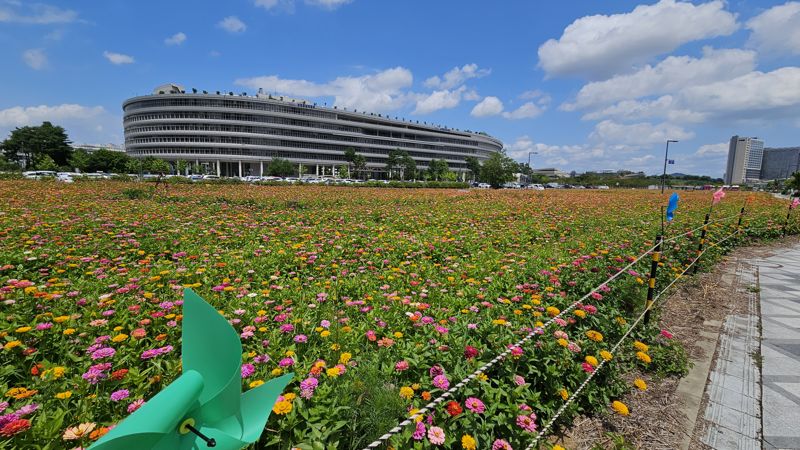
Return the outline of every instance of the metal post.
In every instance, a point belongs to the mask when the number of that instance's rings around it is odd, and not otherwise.
[[[700,239],[696,257],[694,263],[693,274],[696,274],[698,270],[699,260],[701,254],[704,246],[706,234],[707,234],[707,229],[710,216],[710,213],[706,213]]]
[[[792,208],[791,203],[788,209],[785,222],[783,226],[782,232],[782,236],[786,237],[786,233],[789,220]]]
[[[679,142],[676,140],[667,140],[666,144],[665,155],[663,173],[662,175],[661,194],[664,194],[666,176],[666,172],[668,159],[668,153],[669,143],[672,142]]]
[[[653,251],[648,287],[646,308],[644,319],[645,324],[648,324],[650,319],[650,309],[653,305],[653,301],[656,281],[656,276],[658,267],[661,257],[661,252],[663,239],[660,233],[656,238],[656,247],[654,253]]]
[[[739,217],[737,225],[737,230],[741,230],[741,228],[744,212],[745,214],[745,207],[743,206],[740,211]]]

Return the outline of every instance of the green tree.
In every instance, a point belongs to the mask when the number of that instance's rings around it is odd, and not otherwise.
[[[797,192],[795,192],[796,197],[800,191],[800,171],[792,174],[791,178],[787,180],[786,185],[787,188],[793,189]]]
[[[350,177],[350,173],[349,168],[347,164],[343,164],[338,167],[338,171],[337,173],[339,178],[348,178]]]
[[[107,150],[108,149],[100,149],[88,155],[88,162],[85,171],[92,172],[121,173],[126,171],[128,162],[131,158],[123,152]]]
[[[36,164],[35,169],[45,171],[57,171],[59,167],[53,159],[49,155],[45,154],[39,158]]]
[[[513,180],[513,175],[518,168],[517,163],[502,152],[493,152],[490,156],[484,163],[481,170],[481,179],[490,184],[492,188],[499,188],[502,184]]]
[[[357,174],[358,178],[363,179],[364,173],[367,167],[366,159],[363,155],[357,154],[354,158],[353,162],[354,172]]]
[[[293,164],[287,160],[280,158],[275,158],[268,164],[267,169],[267,174],[270,176],[277,176],[284,177],[291,176],[295,173],[295,169]]]
[[[466,158],[466,162],[467,168],[472,174],[473,181],[478,181],[480,176],[481,166],[480,161],[475,157],[470,156]]]
[[[185,175],[187,172],[188,167],[189,169],[189,165],[186,161],[182,160],[178,160],[176,163],[176,170],[177,174],[181,175]]]
[[[171,166],[167,161],[159,159],[155,159],[148,162],[146,168],[150,173],[159,174],[166,174],[171,173]]]
[[[144,166],[142,160],[137,158],[129,158],[125,165],[124,172],[130,174],[134,174],[139,175],[144,170]]]
[[[348,167],[350,168],[349,172],[353,172],[352,168],[355,162],[356,154],[355,149],[351,147],[349,147],[345,149],[344,153],[344,157],[345,159],[348,163]]]
[[[417,168],[415,160],[406,153],[401,157],[400,164],[402,168],[401,177],[403,180],[412,179],[416,179],[417,175]]]
[[[87,171],[88,167],[90,163],[90,155],[84,149],[78,149],[73,152],[68,161],[68,165],[74,169],[83,172]]]
[[[395,171],[401,163],[402,153],[400,149],[394,149],[389,151],[388,157],[386,161],[385,166],[389,179],[393,179],[397,175]]]
[[[433,180],[438,181],[442,180],[446,175],[449,171],[449,167],[447,163],[444,159],[433,159],[429,164],[428,170],[428,174]]]
[[[16,171],[20,170],[20,166],[16,162],[12,162],[7,159],[4,154],[0,154],[0,171]]]
[[[37,167],[40,159],[47,155],[59,166],[66,166],[72,151],[69,139],[63,127],[55,126],[49,122],[43,122],[41,126],[32,126],[18,127],[12,131],[9,137],[0,144],[6,158],[10,161],[22,162],[26,168]]]

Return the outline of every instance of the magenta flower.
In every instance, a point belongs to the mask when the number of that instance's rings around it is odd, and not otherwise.
[[[418,441],[423,439],[424,438],[426,433],[426,429],[425,425],[421,422],[417,422],[416,425],[415,431],[412,436],[413,439]]]
[[[112,357],[114,356],[116,352],[113,348],[109,347],[105,347],[96,350],[92,352],[91,357],[94,360]]]
[[[404,360],[400,360],[402,361],[397,362],[395,366],[395,370],[399,372],[406,371],[409,367],[409,363]]]
[[[127,409],[128,413],[132,413],[141,407],[145,402],[143,399],[138,399],[128,405]]]
[[[491,449],[494,450],[514,450],[511,446],[506,440],[502,439],[496,439],[493,443]]]
[[[281,359],[279,363],[279,366],[283,368],[291,366],[294,364],[294,360],[292,358],[288,357]]]
[[[249,363],[248,363],[241,365],[241,376],[242,378],[246,378],[252,375],[255,371],[254,365]]]
[[[435,377],[439,375],[443,375],[444,373],[444,369],[439,365],[435,365],[430,368],[429,373],[431,377]]]
[[[294,342],[299,343],[303,343],[307,342],[308,339],[306,335],[301,334],[294,336]]]
[[[474,397],[470,397],[465,400],[465,405],[468,410],[476,414],[482,414],[485,410],[485,406],[483,402],[479,399]]]
[[[531,432],[535,432],[537,428],[535,421],[535,415],[528,416],[526,415],[519,415],[516,419],[516,424],[521,428],[526,431]]]
[[[515,385],[520,386],[524,385],[526,382],[526,381],[523,377],[519,375],[515,375],[514,377],[514,381]]]
[[[448,378],[444,375],[437,375],[433,380],[433,385],[438,388],[442,390],[447,390],[449,387],[449,382]]]
[[[590,364],[586,362],[583,362],[581,365],[583,370],[586,372],[591,374],[592,373],[595,371],[595,368]]]
[[[129,391],[125,389],[124,389],[113,392],[112,395],[111,393],[110,399],[115,402],[118,402],[129,397]]]

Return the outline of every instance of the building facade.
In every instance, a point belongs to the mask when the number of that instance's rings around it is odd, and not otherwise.
[[[795,172],[800,171],[800,147],[789,147],[787,148],[765,148],[762,162],[760,179],[768,181],[789,178]]]
[[[724,181],[727,185],[736,185],[759,181],[761,176],[761,169],[764,150],[764,142],[754,137],[748,137],[744,138],[734,134],[730,139],[728,156]]]
[[[124,118],[125,148],[130,156],[139,158],[151,156],[173,162],[182,161],[204,167],[206,172],[223,176],[264,175],[270,160],[280,158],[293,162],[302,173],[332,177],[340,166],[347,164],[344,153],[347,148],[352,148],[366,159],[367,172],[371,178],[386,178],[385,165],[391,150],[398,149],[407,152],[415,161],[419,170],[426,170],[431,160],[445,160],[451,170],[463,176],[467,171],[466,157],[475,157],[481,162],[504,147],[501,141],[485,134],[440,127],[374,114],[334,107],[321,107],[310,102],[262,94],[251,96],[220,93],[186,93],[179,85],[162,85],[151,95],[130,98],[123,103]]]

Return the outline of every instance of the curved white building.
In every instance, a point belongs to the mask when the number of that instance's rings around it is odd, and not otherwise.
[[[205,165],[208,172],[226,176],[264,175],[267,164],[274,158],[281,158],[303,167],[308,174],[332,175],[337,167],[347,163],[343,154],[349,146],[366,159],[368,172],[375,178],[385,178],[385,163],[391,150],[398,149],[406,151],[416,162],[418,169],[425,170],[432,159],[444,159],[451,171],[466,173],[466,158],[472,156],[482,161],[504,146],[501,141],[486,134],[462,131],[390,118],[384,115],[330,107],[321,107],[310,102],[261,94],[250,96],[219,93],[185,93],[179,85],[167,84],[157,88],[152,95],[134,97],[123,102],[125,147],[129,155],[136,157],[152,156],[169,161],[185,161],[191,164]]]

